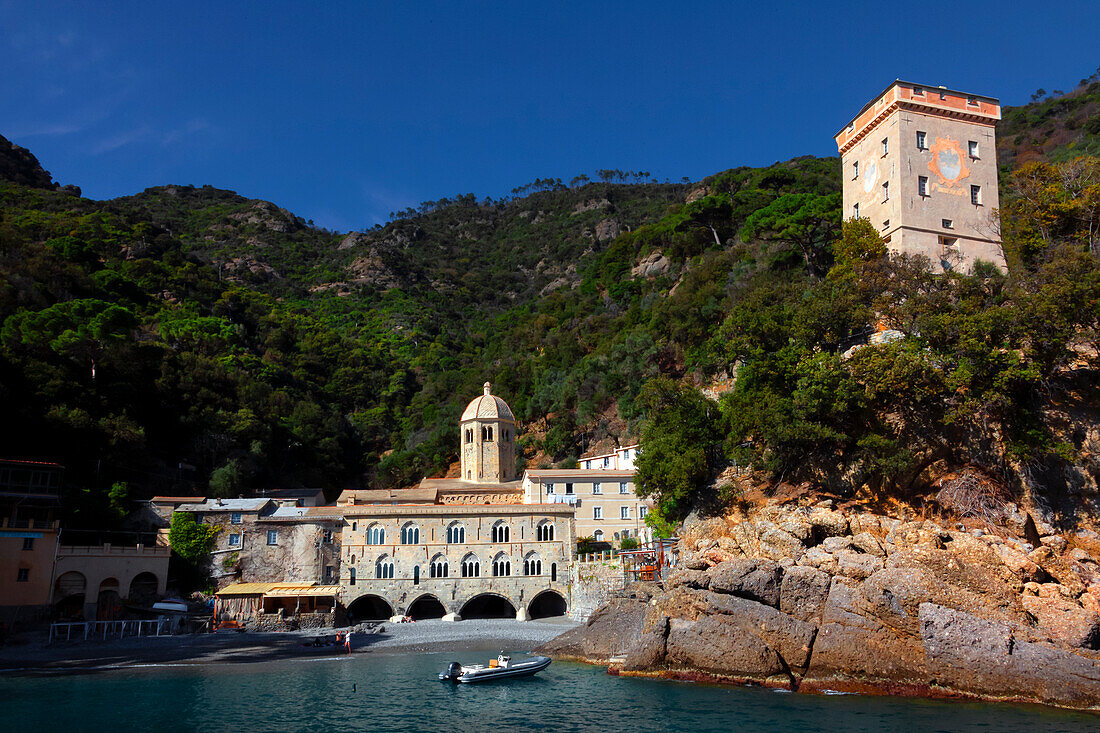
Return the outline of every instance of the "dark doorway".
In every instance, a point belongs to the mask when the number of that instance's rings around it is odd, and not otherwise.
[[[529,606],[529,618],[534,619],[563,616],[567,614],[567,604],[564,598],[558,593],[554,591],[544,591],[535,597],[531,602]]]
[[[394,615],[393,606],[377,595],[364,595],[354,600],[348,607],[348,617],[352,624],[367,621],[387,620]]]
[[[501,596],[490,594],[483,594],[473,598],[462,607],[460,614],[463,619],[487,619],[516,618],[516,609],[509,601]]]
[[[435,597],[431,595],[425,595],[414,601],[409,607],[406,614],[415,620],[442,618],[447,612],[442,603]]]

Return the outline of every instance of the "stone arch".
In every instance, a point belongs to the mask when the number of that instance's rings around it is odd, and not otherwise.
[[[406,615],[416,620],[442,618],[447,612],[446,608],[440,600],[433,594],[424,594],[409,604]]]
[[[390,579],[394,578],[394,571],[395,567],[393,558],[388,554],[383,553],[375,562],[375,578],[380,579]]]
[[[477,555],[473,553],[468,553],[462,560],[461,569],[461,577],[480,577],[480,561]]]
[[[149,605],[156,599],[158,588],[158,579],[154,573],[146,571],[138,574],[132,579],[129,585],[127,598],[132,602],[142,605]]]
[[[524,557],[523,564],[523,576],[542,576],[542,559],[538,552],[531,551]]]
[[[516,618],[516,608],[509,599],[496,593],[481,593],[467,600],[460,610],[460,614],[463,619],[477,619]]]
[[[603,530],[596,530],[593,535],[593,539],[597,542],[603,542],[605,537]]]
[[[99,585],[96,600],[96,620],[113,620],[119,618],[121,614],[121,607],[120,584],[117,578],[110,577],[103,580]]]
[[[76,571],[69,571],[60,575],[55,582],[54,589],[54,600],[58,616],[65,618],[72,618],[83,617],[84,602],[87,589],[87,580],[83,573]]]
[[[491,541],[494,543],[506,543],[510,542],[510,527],[506,520],[500,519],[492,525],[491,532]]]
[[[365,543],[369,545],[380,545],[385,544],[385,529],[383,525],[377,522],[373,522],[365,529]]]
[[[450,523],[447,528],[447,544],[465,544],[466,540],[466,527],[461,521],[455,520]]]
[[[401,526],[401,544],[406,545],[416,545],[420,544],[420,538],[421,534],[419,525],[413,521],[408,521]]]
[[[555,526],[553,521],[549,519],[544,519],[537,524],[536,531],[536,541],[543,542],[554,541],[555,535]]]
[[[528,607],[528,618],[533,619],[567,615],[568,605],[564,597],[558,592],[554,590],[544,590],[532,599]]]
[[[354,623],[365,621],[390,619],[394,614],[394,609],[392,604],[381,596],[373,594],[363,594],[352,601],[347,607],[348,618]]]
[[[437,553],[431,560],[429,566],[429,577],[433,579],[440,578],[449,578],[449,562],[446,556],[441,553]]]
[[[492,573],[493,577],[507,577],[511,576],[511,560],[510,556],[503,552],[499,552],[493,559],[492,566]]]

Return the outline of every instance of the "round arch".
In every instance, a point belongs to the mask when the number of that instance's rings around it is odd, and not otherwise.
[[[62,618],[83,618],[83,614],[87,584],[87,579],[83,574],[77,571],[69,571],[60,575],[55,582],[54,589],[54,598],[57,615]]]
[[[116,578],[110,577],[102,581],[98,589],[96,615],[96,620],[113,620],[119,617],[121,613],[120,583]]]
[[[515,606],[506,597],[493,593],[482,593],[471,598],[461,607],[460,616],[464,619],[490,619],[515,618],[516,614]]]
[[[153,573],[145,571],[140,573],[134,577],[129,586],[127,598],[131,601],[140,604],[150,604],[156,599],[158,586],[158,579]]]
[[[528,618],[533,619],[562,616],[566,615],[568,608],[565,598],[555,590],[545,590],[534,597],[531,601],[528,608]]]
[[[347,606],[348,619],[353,623],[364,621],[386,620],[395,615],[393,607],[390,603],[380,596],[372,594],[365,594],[356,598]]]
[[[446,609],[440,600],[435,596],[431,594],[425,594],[413,601],[408,607],[406,615],[415,620],[432,619],[442,618],[447,613]]]

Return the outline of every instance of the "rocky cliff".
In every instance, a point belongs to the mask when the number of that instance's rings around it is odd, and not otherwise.
[[[687,521],[681,542],[681,562],[662,583],[635,583],[583,625],[542,646],[541,653],[599,663],[614,661],[622,673],[756,683],[802,691],[835,690],[1031,701],[1074,708],[1100,709],[1100,536],[1087,528],[1064,534],[1011,506],[1002,525],[982,528],[880,514],[807,500],[768,504],[750,514]]]

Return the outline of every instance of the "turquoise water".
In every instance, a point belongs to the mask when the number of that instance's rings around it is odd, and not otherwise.
[[[713,731],[827,731],[834,733],[873,731],[995,731],[999,732],[1100,731],[1100,716],[1021,706],[927,701],[896,698],[784,694],[758,688],[734,688],[607,676],[602,668],[557,662],[534,678],[470,686],[439,683],[434,677],[452,658],[480,662],[485,653],[399,656],[365,655],[308,661],[284,661],[243,665],[160,667],[52,677],[9,677],[0,679],[0,715],[6,730],[21,731],[319,731],[425,731],[524,730],[633,731],[686,730],[698,733]]]

